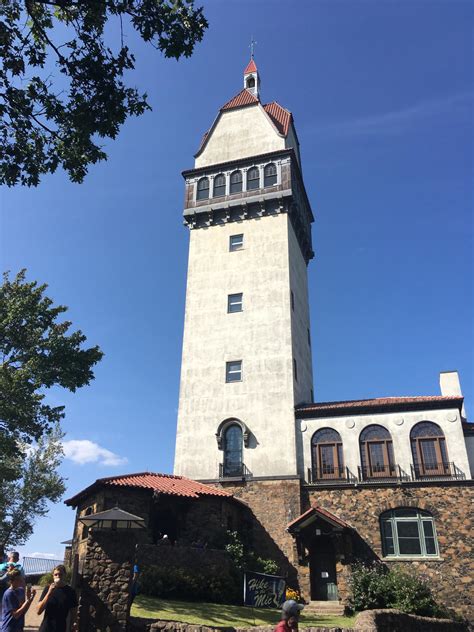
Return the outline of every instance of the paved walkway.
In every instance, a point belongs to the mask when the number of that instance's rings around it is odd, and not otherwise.
[[[36,610],[39,599],[44,587],[38,586],[34,586],[37,592],[33,601],[28,611],[25,616],[25,632],[33,632],[37,631],[42,620],[44,615],[37,615]]]

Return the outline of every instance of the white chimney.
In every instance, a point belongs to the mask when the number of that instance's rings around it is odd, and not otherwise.
[[[453,396],[462,396],[462,392],[458,372],[456,371],[447,371],[443,372],[440,372],[440,385],[441,395],[446,397]],[[464,404],[463,405],[461,414],[464,420],[466,418]]]

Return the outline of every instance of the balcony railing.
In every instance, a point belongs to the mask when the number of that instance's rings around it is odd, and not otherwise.
[[[241,463],[242,464],[219,464],[219,479],[234,478],[247,479],[252,478],[252,474],[245,464]]]
[[[422,464],[415,464],[411,466],[412,479],[417,480],[433,480],[451,478],[451,479],[460,480],[465,478],[464,474],[457,468],[453,462],[446,462],[438,463],[436,462],[428,463]]]
[[[400,482],[405,480],[409,480],[409,478],[401,469],[399,465],[395,464],[378,464],[371,466],[358,466],[358,474],[359,482],[371,483],[377,483],[386,481],[389,482]]]
[[[324,466],[322,467],[318,467],[308,468],[308,482],[311,484],[332,484],[348,483],[352,482],[353,477],[347,468],[343,466]]]

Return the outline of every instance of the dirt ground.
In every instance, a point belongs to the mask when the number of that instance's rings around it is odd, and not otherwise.
[[[37,603],[38,603],[43,587],[39,586],[33,586],[36,590],[36,594],[34,600],[25,616],[25,632],[33,632],[37,631],[42,620],[44,615],[43,614],[39,615],[36,614]]]

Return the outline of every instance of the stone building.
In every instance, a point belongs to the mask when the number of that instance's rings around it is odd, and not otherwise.
[[[467,446],[472,439],[472,429],[466,422],[457,372],[440,373],[441,395],[314,403],[307,275],[307,267],[312,257],[311,228],[314,219],[304,185],[298,139],[292,114],[276,102],[264,104],[260,99],[260,76],[253,58],[244,71],[244,89],[222,106],[195,155],[195,167],[186,171],[184,220],[190,231],[187,292],[175,465],[175,473],[219,486],[244,501],[287,559],[307,600],[347,600],[351,565],[358,559],[380,559],[388,564],[412,568],[427,576],[441,601],[467,611],[472,605],[474,571],[470,516],[473,486]]]
[[[304,185],[298,139],[292,114],[276,102],[263,104],[260,99],[260,76],[253,58],[244,71],[244,89],[222,106],[196,153],[194,168],[184,171],[185,187],[184,221],[190,232],[187,291],[174,476],[144,473],[100,480],[68,501],[79,516],[117,506],[145,518],[150,542],[156,541],[164,531],[184,546],[200,540],[218,547],[227,528],[248,532],[257,553],[274,558],[307,600],[348,602],[350,571],[356,561],[381,560],[388,565],[407,568],[430,578],[430,584],[440,602],[472,614],[474,565],[471,521],[474,461],[467,448],[474,445],[473,425],[467,424],[457,372],[440,373],[441,395],[330,402],[314,402],[307,269],[313,255],[310,229],[314,219]],[[87,531],[76,521],[73,550],[80,553],[85,546]]]

